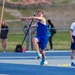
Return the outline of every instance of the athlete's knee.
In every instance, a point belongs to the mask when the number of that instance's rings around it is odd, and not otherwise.
[[[32,41],[32,43],[37,43],[37,39],[35,38],[33,38]]]

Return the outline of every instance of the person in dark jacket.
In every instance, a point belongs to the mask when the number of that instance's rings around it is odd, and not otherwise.
[[[53,51],[53,44],[52,39],[54,35],[56,32],[56,30],[53,24],[49,18],[47,21],[47,22],[49,30],[48,31],[49,33],[48,34],[50,47],[50,50]],[[46,48],[48,51],[48,44]]]
[[[5,53],[7,44],[7,37],[8,33],[9,29],[8,31],[8,26],[6,24],[4,20],[2,20],[1,28],[1,32],[0,36],[2,43],[2,52]]]

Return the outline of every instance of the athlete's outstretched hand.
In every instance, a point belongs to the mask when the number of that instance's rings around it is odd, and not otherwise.
[[[19,19],[22,21],[23,21],[27,20],[24,18]]]

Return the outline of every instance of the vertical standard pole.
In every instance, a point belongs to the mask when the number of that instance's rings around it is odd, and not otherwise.
[[[4,17],[4,8],[6,0],[3,0],[3,3],[1,15],[0,26],[0,34],[1,32],[1,27],[2,21]]]

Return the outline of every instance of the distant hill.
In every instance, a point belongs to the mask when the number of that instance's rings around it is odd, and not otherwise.
[[[5,1],[12,2],[22,2],[26,4],[29,3],[27,4],[31,3],[29,4],[33,3],[35,4],[38,3],[48,3],[52,4],[50,3],[55,4],[75,4],[75,0],[7,0]],[[3,0],[0,0],[1,3]]]
[[[20,2],[18,1],[25,2],[34,2],[35,4],[39,2],[42,2],[55,4],[75,4],[75,0],[12,0],[10,1]]]
[[[52,4],[75,4],[75,0],[52,0]]]

